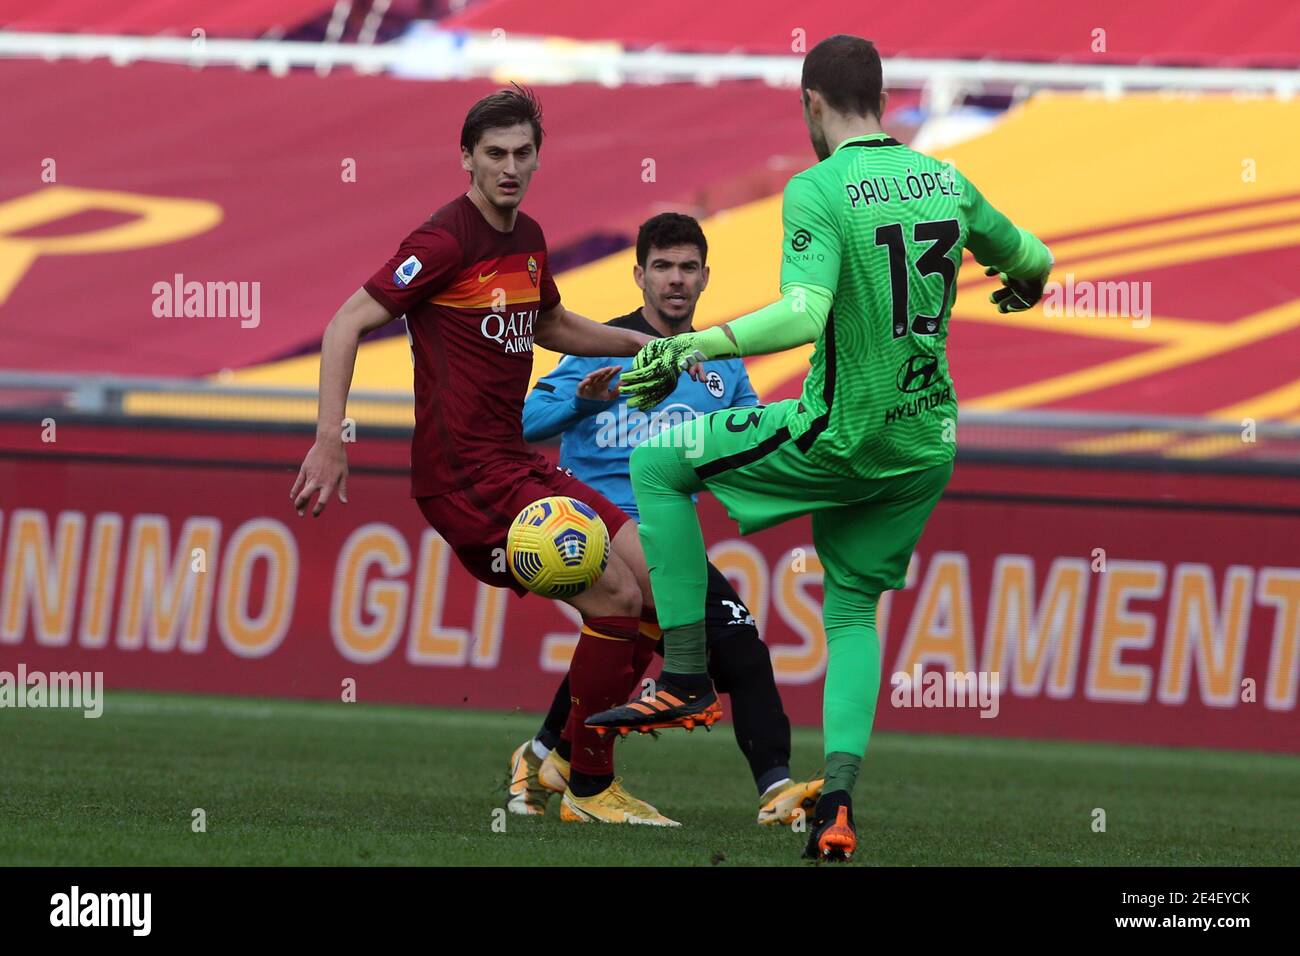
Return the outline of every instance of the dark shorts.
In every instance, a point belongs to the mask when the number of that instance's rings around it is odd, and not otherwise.
[[[709,561],[705,614],[706,633],[710,642],[726,633],[728,628],[756,626],[754,619],[728,578]]]
[[[705,613],[706,642],[709,654],[709,670],[714,682],[715,689],[721,693],[733,693],[735,676],[746,661],[753,661],[755,652],[767,661],[768,650],[759,636],[754,618],[730,581],[713,563],[709,561]],[[779,697],[773,683],[771,692],[776,701],[776,713],[784,719]],[[662,640],[657,640],[654,649],[657,654],[663,655]],[[741,689],[753,690],[753,684]],[[767,680],[771,680],[769,668]]]
[[[729,579],[710,561],[707,565],[707,586],[705,604],[706,639],[711,649],[717,641],[734,633],[743,633],[757,637],[756,621]],[[655,640],[659,641],[659,635],[656,631]],[[657,647],[657,652],[662,653],[661,647]]]
[[[477,579],[492,586],[511,589],[521,596],[529,593],[510,573],[504,557],[508,530],[518,513],[535,500],[552,496],[567,496],[583,502],[593,508],[605,523],[611,540],[629,517],[602,495],[543,457],[537,456],[531,461],[494,463],[482,469],[473,485],[440,495],[422,497],[415,499],[427,522],[451,547],[462,565]]]

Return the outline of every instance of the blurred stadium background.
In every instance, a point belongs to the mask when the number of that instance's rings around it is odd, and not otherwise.
[[[547,138],[525,209],[544,225],[565,303],[598,320],[635,308],[631,242],[642,219],[668,209],[699,216],[709,240],[712,277],[696,325],[719,323],[770,301],[776,292],[782,185],[813,159],[796,100],[801,53],[832,32],[860,33],[883,51],[891,133],[955,164],[998,206],[1053,247],[1061,307],[1001,316],[986,302],[992,283],[970,261],[961,274],[949,349],[962,408],[957,476],[921,542],[908,585],[881,606],[886,674],[923,668],[1000,671],[1004,695],[997,720],[962,710],[879,706],[881,729],[1300,752],[1300,108],[1300,6],[1278,1],[1255,4],[1104,1],[1051,8],[1023,0],[933,0],[924,9],[829,2],[661,3],[601,10],[578,0],[283,0],[0,3],[0,560],[0,668],[103,670],[108,687],[334,699],[349,677],[367,702],[542,710],[572,648],[574,625],[556,606],[482,588],[461,570],[406,497],[412,373],[407,342],[397,322],[362,344],[354,382],[351,504],[299,523],[287,492],[311,439],[320,335],[331,314],[412,227],[463,187],[456,142],[467,105],[508,80],[536,85],[545,107]],[[761,623],[794,722],[816,725],[826,650],[819,619],[819,570],[806,521],[740,540],[711,500],[702,505],[713,556],[736,580]],[[158,317],[156,283],[258,283],[257,319]],[[754,386],[767,401],[798,394],[806,352],[749,360]],[[557,360],[538,350],[538,376]]]

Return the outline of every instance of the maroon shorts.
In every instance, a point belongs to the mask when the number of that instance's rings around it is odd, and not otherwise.
[[[611,541],[629,517],[605,497],[540,455],[532,461],[494,463],[482,469],[474,485],[444,494],[416,498],[417,503],[429,524],[451,547],[462,565],[479,580],[492,586],[511,589],[521,595],[529,593],[506,568],[503,556],[509,528],[520,511],[537,499],[553,496],[568,496],[583,502],[594,509],[606,525]]]

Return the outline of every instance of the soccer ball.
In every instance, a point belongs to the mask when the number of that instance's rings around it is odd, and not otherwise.
[[[607,565],[610,547],[608,531],[603,521],[591,507],[571,497],[555,496],[540,499],[525,507],[511,524],[507,539],[507,559],[512,574],[525,588],[544,597],[567,598],[582,592],[598,579]]]

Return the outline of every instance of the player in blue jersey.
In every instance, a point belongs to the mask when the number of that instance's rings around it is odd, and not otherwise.
[[[724,409],[754,407],[759,403],[740,359],[711,362],[699,380],[684,375],[664,403],[649,413],[631,408],[618,395],[614,379],[630,366],[630,359],[566,356],[553,372],[539,381],[523,405],[524,438],[534,442],[561,435],[560,464],[636,519],[638,513],[628,470],[632,449],[681,422]],[[789,823],[800,809],[812,809],[823,781],[795,781],[790,778],[790,726],[776,688],[770,658],[749,611],[727,578],[709,563],[706,622],[709,674],[719,690],[730,693],[736,739],[750,766],[759,794],[759,824]],[[707,241],[696,219],[666,212],[647,220],[639,230],[634,278],[643,295],[643,306],[606,324],[659,337],[690,331],[697,301],[708,283]],[[543,813],[551,792],[563,793],[568,772],[569,742],[562,737],[571,703],[567,675],[537,736],[518,747],[510,759],[509,810],[523,814]],[[642,670],[659,643],[658,628],[647,621],[640,664]]]

